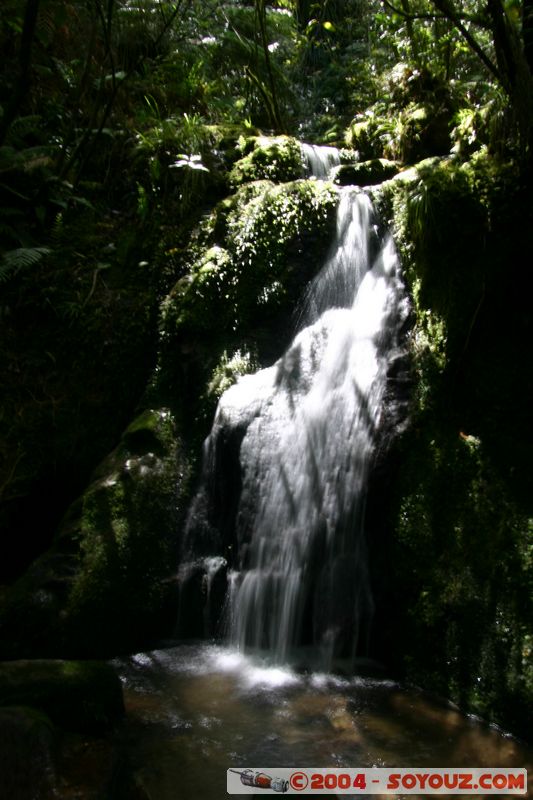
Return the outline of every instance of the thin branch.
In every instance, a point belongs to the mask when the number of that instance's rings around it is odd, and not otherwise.
[[[452,4],[445,0],[432,0],[433,4],[454,24],[463,36],[471,48],[494,77],[503,85],[502,76],[496,64],[494,64],[474,37],[467,28],[466,28]]]
[[[449,16],[443,13],[439,14],[435,13],[411,13],[395,6],[388,0],[382,0],[383,4],[396,14],[407,20],[426,20],[430,21],[441,20],[450,20]],[[460,13],[456,13],[454,19],[470,22],[486,30],[490,30],[490,26],[479,16]]]
[[[432,21],[436,19],[441,19],[445,18],[444,15],[440,14],[439,15],[426,13],[427,14],[416,14],[405,11],[402,9],[395,6],[388,0],[383,0],[384,5],[398,15],[407,20],[423,19]]]

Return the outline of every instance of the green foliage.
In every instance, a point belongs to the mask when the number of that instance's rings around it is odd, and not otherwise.
[[[8,279],[11,275],[16,274],[19,270],[31,267],[39,262],[42,258],[50,253],[50,249],[43,247],[38,247],[34,248],[19,248],[5,252],[2,257],[0,264],[0,283]]]
[[[82,498],[80,519],[70,537],[76,539],[80,550],[79,565],[59,625],[66,628],[70,644],[82,653],[115,652],[119,641],[123,647],[132,647],[144,637],[154,635],[154,620],[159,614],[161,629],[169,624],[165,611],[170,586],[166,580],[174,562],[173,555],[177,547],[176,538],[188,484],[189,467],[181,451],[173,417],[167,409],[146,410],[127,428],[117,449],[99,467],[94,481]],[[59,550],[68,543],[59,541]]]
[[[379,80],[381,99],[357,115],[345,133],[345,142],[358,151],[363,159],[375,158],[383,156],[413,164],[427,156],[448,154],[451,147],[450,133],[456,102],[445,83],[428,70],[415,69],[411,64],[399,63],[384,72]]]
[[[355,0],[343,3],[298,3],[296,12],[300,26],[300,33],[293,63],[293,80],[298,91],[301,109],[301,134],[306,140],[328,142],[340,141],[343,129],[355,111],[367,107],[376,99],[376,67],[374,56],[369,47],[369,28],[372,24],[373,9]]]
[[[206,190],[213,184],[209,180],[210,169],[205,165],[204,160],[212,164],[211,152],[217,139],[216,131],[206,125],[204,120],[198,115],[185,113],[180,117],[170,117],[161,119],[157,107],[147,98],[147,103],[156,116],[146,120],[146,127],[136,135],[137,142],[134,162],[141,180],[138,192],[139,199],[138,208],[142,217],[146,218],[149,211],[161,208],[163,204],[174,201],[180,213],[184,216],[203,200]]]
[[[232,386],[242,375],[254,373],[259,367],[257,357],[249,352],[242,352],[239,348],[230,357],[225,349],[220,359],[213,371],[209,382],[207,386],[206,394],[208,400],[218,400],[226,390]]]

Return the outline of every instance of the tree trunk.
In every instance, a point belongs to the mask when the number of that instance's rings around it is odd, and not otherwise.
[[[531,74],[533,75],[533,0],[523,0],[522,28],[523,34],[524,54]]]
[[[0,146],[4,142],[10,127],[19,112],[30,86],[31,51],[35,33],[40,0],[27,0],[20,46],[19,59],[19,74],[13,95],[5,110],[3,117],[0,122]]]

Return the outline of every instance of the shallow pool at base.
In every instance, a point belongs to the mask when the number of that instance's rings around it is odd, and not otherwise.
[[[226,770],[231,767],[369,767],[373,766],[438,767],[533,767],[533,750],[514,738],[431,697],[388,680],[356,677],[348,678],[316,673],[300,674],[224,648],[205,644],[180,646],[136,655],[113,662],[124,683],[127,716],[119,735],[121,749],[135,775],[135,780],[153,800],[212,800],[226,796]]]

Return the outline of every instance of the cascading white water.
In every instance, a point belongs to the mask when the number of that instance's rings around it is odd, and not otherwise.
[[[339,150],[333,146],[313,145],[302,142],[301,146],[304,162],[308,175],[320,179],[327,179],[332,169],[340,164],[340,157]]]
[[[363,519],[366,483],[380,421],[390,355],[395,351],[395,335],[406,312],[393,242],[388,238],[371,266],[368,257],[372,247],[371,205],[367,195],[344,189],[339,209],[338,240],[333,255],[307,293],[311,324],[301,330],[282,359],[271,368],[239,380],[220,401],[213,431],[242,421],[243,416],[250,420],[240,450],[242,485],[237,520],[239,555],[230,595],[231,639],[235,645],[270,649],[278,661],[286,661],[293,646],[305,638],[320,646],[328,662],[337,654],[352,654],[357,644],[360,623],[368,624],[372,610]],[[322,310],[326,297],[333,307]]]
[[[300,331],[282,358],[270,368],[243,377],[221,397],[210,436],[206,442],[203,486],[191,510],[188,540],[191,545],[199,530],[213,542],[222,538],[213,529],[225,527],[219,518],[198,526],[199,507],[204,510],[224,475],[225,451],[234,451],[240,485],[231,515],[227,607],[229,637],[233,646],[267,649],[277,662],[287,662],[295,645],[312,644],[321,654],[321,666],[330,668],[335,657],[354,657],[360,637],[368,631],[373,611],[364,526],[364,510],[368,476],[380,430],[390,364],[399,352],[399,333],[409,310],[400,277],[398,258],[390,235],[380,240],[370,197],[351,186],[340,190],[336,239],[326,264],[307,289],[300,317]],[[320,153],[321,163],[331,154]]]

